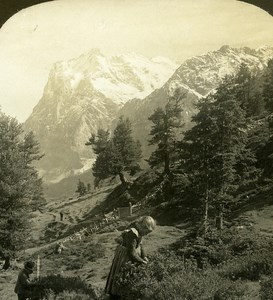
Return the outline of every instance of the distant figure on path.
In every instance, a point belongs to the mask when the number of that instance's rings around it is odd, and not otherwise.
[[[116,220],[118,217],[118,210],[116,207],[113,211],[113,215]]]
[[[112,264],[105,288],[105,292],[110,295],[110,299],[114,300],[117,299],[121,299],[119,288],[116,284],[116,280],[119,273],[122,267],[125,263],[129,261],[138,263],[143,264],[147,264],[148,260],[145,254],[142,244],[142,237],[153,231],[155,229],[156,223],[154,219],[150,216],[146,216],[141,218],[136,222],[131,224],[127,230],[122,233],[122,239],[121,244],[117,246]]]
[[[31,297],[32,291],[36,284],[35,283],[30,281],[30,274],[32,274],[35,266],[35,263],[32,261],[28,261],[24,264],[24,268],[19,272],[15,288],[14,290],[15,292],[18,296],[18,300],[22,300],[31,299]]]
[[[62,210],[60,213],[60,221],[63,221],[63,215],[64,217]]]
[[[55,253],[57,254],[61,254],[62,252],[65,248],[65,245],[64,247],[63,242],[59,242],[56,244]]]

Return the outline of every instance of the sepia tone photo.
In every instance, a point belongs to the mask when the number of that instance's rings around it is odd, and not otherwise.
[[[64,0],[43,1],[34,0],[17,3],[4,1],[0,6],[0,292],[1,300],[218,300],[273,300],[273,5],[270,1],[206,0]]]

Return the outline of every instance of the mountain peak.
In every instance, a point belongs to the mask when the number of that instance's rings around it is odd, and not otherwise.
[[[224,45],[217,51],[224,53],[225,54],[232,49],[231,48],[229,45]]]

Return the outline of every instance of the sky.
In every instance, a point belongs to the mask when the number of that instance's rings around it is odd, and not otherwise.
[[[193,56],[216,50],[225,45],[256,48],[263,45],[273,46],[273,17],[264,11],[254,6],[234,0],[56,0],[27,8],[12,16],[0,29],[0,108],[4,113],[17,118],[20,123],[25,121],[41,98],[52,66],[55,62],[75,58],[89,51],[93,48],[98,48],[106,55],[113,55],[134,52],[148,57],[161,56],[166,57],[180,63]]]

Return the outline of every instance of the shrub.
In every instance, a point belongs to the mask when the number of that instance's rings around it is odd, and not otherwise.
[[[271,277],[264,280],[261,282],[260,295],[260,299],[263,300],[267,300],[272,299],[273,291],[273,277]]]
[[[246,286],[241,282],[240,281],[236,282],[225,281],[225,282],[217,291],[214,296],[214,300],[241,300],[246,293]]]
[[[63,277],[59,275],[55,276],[56,275],[51,275],[44,277],[40,278],[39,282],[37,284],[37,296],[41,299],[53,294],[58,295],[64,292],[64,291],[71,292],[77,292],[77,294],[85,294],[90,296],[94,298],[95,300],[95,296],[92,288],[88,286],[88,284],[83,281],[78,277]],[[57,298],[60,299],[62,298]],[[79,300],[81,299],[80,297]]]
[[[210,268],[203,270],[199,269],[194,260],[187,260],[183,261],[172,252],[166,252],[152,257],[148,265],[143,266],[139,266],[129,263],[122,269],[122,273],[118,282],[123,299],[162,300],[169,299],[176,300],[213,299],[223,300],[230,299],[242,299],[245,288],[240,282],[234,283],[230,279],[221,277],[214,269]]]
[[[192,232],[186,236],[173,246],[177,253],[185,258],[193,258],[197,261],[199,268],[204,268],[208,265],[220,265],[235,259],[242,267],[241,261],[244,261],[244,268],[250,269],[249,268],[253,267],[253,272],[260,272],[263,274],[267,272],[266,269],[271,267],[266,257],[272,257],[271,250],[273,247],[273,239],[270,237],[261,236],[251,229],[238,230],[234,227],[228,228],[218,232],[215,228],[210,228],[205,238],[199,236],[194,232]],[[262,254],[264,256],[264,260],[260,263],[255,257],[255,252],[258,255]],[[248,260],[249,266],[245,265]]]
[[[254,280],[259,280],[262,275],[270,275],[273,271],[273,255],[265,251],[263,252],[257,251],[247,255],[243,257],[238,257],[234,259],[227,264],[222,267],[221,274],[233,280],[242,279],[246,279],[256,281]]]
[[[190,233],[190,234],[180,241],[180,243],[174,246],[177,250],[177,253],[188,259],[188,258],[195,259],[197,263],[199,268],[204,268],[208,265],[217,265],[225,261],[229,260],[232,256],[231,250],[228,245],[228,241],[223,239],[222,236],[228,237],[222,232],[220,232],[215,229],[210,229],[205,238],[196,236],[194,233]]]
[[[46,296],[42,299],[45,300],[91,300],[90,297],[90,295],[79,293],[69,291],[65,291],[60,293],[56,295],[52,290],[49,290],[46,294]],[[96,298],[91,298],[94,299]]]

